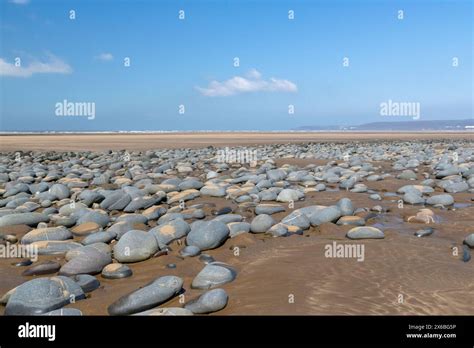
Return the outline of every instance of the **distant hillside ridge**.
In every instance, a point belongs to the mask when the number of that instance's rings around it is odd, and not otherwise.
[[[465,119],[461,120],[421,120],[382,122],[374,122],[357,125],[347,126],[300,126],[292,130],[306,131],[316,130],[320,131],[337,130],[360,131],[431,131],[468,130],[474,130],[474,119]]]

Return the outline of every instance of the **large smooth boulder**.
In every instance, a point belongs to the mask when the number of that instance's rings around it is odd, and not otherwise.
[[[5,315],[40,315],[62,307],[74,301],[85,298],[85,294],[79,285],[69,278],[60,276],[49,278],[39,278],[28,281],[15,288],[9,297],[5,310]]]
[[[209,221],[197,221],[192,224],[191,230],[187,236],[186,241],[187,245],[193,245],[198,247],[202,250],[214,249],[221,245],[225,241],[229,235],[229,230],[226,224],[220,221],[211,220]]]
[[[108,254],[91,247],[82,247],[82,253],[72,259],[62,266],[59,272],[60,275],[71,276],[79,274],[96,274],[101,272],[104,267],[112,262],[111,256]]]
[[[0,227],[10,226],[14,225],[23,224],[31,226],[34,226],[41,222],[48,222],[49,218],[47,214],[30,212],[28,213],[16,213],[5,215],[0,218]]]
[[[250,227],[250,231],[253,233],[264,233],[268,231],[276,222],[270,215],[264,214],[260,214],[255,217],[252,221]]]
[[[31,231],[27,233],[22,237],[21,242],[23,244],[28,244],[39,241],[61,241],[73,238],[72,233],[68,229],[63,226],[58,227],[40,228]]]
[[[121,190],[118,190],[109,195],[100,203],[100,207],[103,209],[109,210],[123,210],[131,201],[131,196],[125,192]]]
[[[329,222],[334,222],[338,220],[341,216],[341,210],[336,206],[332,206],[318,210],[311,215],[310,220],[312,226],[318,226],[324,223]]]
[[[147,259],[154,255],[158,250],[158,243],[153,233],[150,233],[139,230],[131,230],[123,235],[113,248],[113,255],[116,260],[122,263],[129,263],[142,261]]]
[[[108,313],[111,315],[128,315],[141,312],[155,307],[167,301],[178,294],[181,290],[183,285],[183,281],[181,278],[174,276],[163,276],[149,283],[143,287],[128,294],[120,298],[108,307]]]
[[[149,233],[152,233],[155,237],[157,241],[160,248],[164,247],[172,241],[183,237],[187,235],[191,229],[188,223],[181,219],[175,219],[163,225],[159,225],[150,230]]]
[[[196,299],[192,300],[185,305],[185,309],[189,310],[195,314],[205,314],[215,312],[220,310],[224,308],[227,304],[228,300],[228,296],[224,289],[214,289],[206,292],[200,296]]]
[[[70,195],[70,191],[68,187],[62,184],[53,184],[49,190],[49,194],[50,193],[55,196],[58,200],[61,200],[69,197]]]

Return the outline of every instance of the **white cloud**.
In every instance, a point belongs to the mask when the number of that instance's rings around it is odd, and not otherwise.
[[[63,74],[68,74],[72,72],[72,68],[66,63],[59,58],[51,54],[47,54],[47,59],[43,61],[35,60],[31,61],[26,67],[22,62],[21,66],[17,66],[4,60],[5,59],[0,58],[0,76],[23,77],[30,77],[34,74],[46,74],[50,73]]]
[[[297,88],[296,84],[288,80],[273,78],[266,80],[262,79],[262,74],[255,69],[251,69],[244,77],[239,76],[235,76],[227,80],[220,82],[215,80],[210,82],[207,88],[197,87],[196,88],[202,95],[211,97],[220,96],[230,96],[242,93],[257,92],[263,91],[272,92],[296,92]]]
[[[11,0],[8,2],[15,4],[21,5],[25,5],[29,3],[31,1],[27,0]]]
[[[104,61],[109,61],[113,60],[114,57],[113,56],[111,53],[101,53],[100,55],[96,56],[96,60],[97,59]]]
[[[246,77],[250,79],[260,79],[262,75],[261,74],[260,72],[255,69],[251,69],[251,70],[247,72]]]

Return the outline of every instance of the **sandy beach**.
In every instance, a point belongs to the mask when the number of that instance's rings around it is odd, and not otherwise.
[[[0,136],[0,151],[29,151],[33,150],[52,151],[94,151],[126,149],[131,150],[146,150],[162,148],[195,148],[211,146],[219,147],[230,146],[245,146],[269,144],[319,142],[327,141],[334,142],[369,141],[400,140],[445,140],[474,139],[474,132],[343,132],[339,133],[335,132],[253,132],[205,133],[194,132],[190,133],[133,134],[79,134],[50,135],[46,134],[38,135],[16,135]]]
[[[227,292],[229,300],[225,308],[214,313],[218,315],[320,315],[343,314],[395,315],[404,314],[472,315],[474,299],[474,261],[462,262],[463,240],[474,231],[472,221],[474,210],[472,185],[460,192],[450,191],[455,203],[447,206],[405,203],[400,210],[400,201],[406,197],[396,191],[407,185],[429,185],[422,182],[428,178],[433,180],[432,188],[423,197],[445,194],[445,190],[437,184],[444,181],[467,182],[468,178],[460,175],[442,176],[435,167],[443,159],[442,154],[456,150],[463,159],[463,168],[472,168],[473,133],[244,133],[227,134],[59,135],[18,135],[1,137],[2,165],[10,171],[18,171],[22,165],[13,162],[17,151],[27,152],[27,164],[41,152],[132,150],[130,166],[144,166],[142,173],[159,173],[149,177],[154,184],[173,178],[197,178],[205,184],[207,172],[216,167],[200,153],[196,156],[185,151],[177,153],[184,156],[175,166],[161,174],[156,168],[162,162],[159,155],[153,158],[155,164],[149,167],[141,151],[189,148],[197,149],[209,147],[272,145],[267,150],[275,168],[286,168],[287,174],[305,170],[326,187],[320,191],[313,190],[315,184],[301,179],[287,181],[286,187],[304,192],[304,198],[294,202],[294,208],[286,202],[279,202],[283,210],[270,215],[277,223],[299,208],[316,205],[328,207],[347,197],[358,210],[352,215],[364,218],[365,224],[383,231],[384,239],[347,239],[347,233],[355,226],[336,224],[336,220],[317,223],[285,237],[275,237],[267,233],[243,233],[223,241],[222,245],[201,252],[233,267],[237,273],[236,279],[218,286]],[[87,299],[68,304],[65,308],[77,308],[85,315],[106,315],[108,307],[121,297],[145,285],[158,277],[171,275],[183,278],[186,302],[201,295],[203,290],[190,288],[191,282],[204,265],[197,257],[181,257],[179,253],[186,243],[186,237],[175,239],[168,244],[167,254],[128,264],[134,275],[121,279],[105,279],[99,274],[95,275],[101,284],[99,288],[87,294]],[[186,207],[204,211],[204,220],[215,219],[215,211],[227,207],[250,223],[256,217],[254,204],[277,203],[253,198],[238,200],[245,192],[235,194],[235,198],[208,196],[201,191],[200,196],[186,201]],[[362,194],[340,186],[351,174],[339,174],[339,181],[323,180],[321,175],[338,165],[359,173],[362,163],[367,163],[368,175],[383,175],[375,180],[369,180],[361,173],[358,182],[368,187]],[[21,276],[26,267],[12,266],[13,259],[0,259],[0,295],[37,276]],[[228,181],[237,190],[254,189],[253,177],[238,183],[231,181],[238,168],[252,176],[264,164],[267,157],[262,157],[254,169],[247,164],[231,164],[219,172],[218,177]],[[365,246],[364,261],[360,262],[353,258],[328,258],[324,249],[333,242],[344,244],[356,243]],[[77,166],[69,182],[88,182],[88,190],[119,190],[124,187],[112,178],[124,178],[124,172],[116,172],[106,184],[93,184],[85,175],[81,180],[77,170],[87,173]],[[19,241],[36,226],[19,224],[0,227],[0,235],[14,235]],[[429,208],[435,217],[427,223],[409,221],[423,208]],[[328,154],[333,145],[353,149],[349,159]],[[62,266],[67,263],[63,255],[40,255],[39,261],[56,261]],[[394,168],[394,163],[404,157],[413,160],[419,156],[419,162],[412,166],[403,163],[404,168]],[[179,297],[174,297],[159,307],[184,307]],[[147,231],[159,224],[156,218],[134,228]],[[112,218],[127,214],[120,209],[112,210],[90,205],[94,209],[105,209]],[[415,237],[415,232],[432,226],[434,233],[426,237]],[[82,186],[70,185],[71,194],[78,202]],[[109,164],[103,164],[92,171],[95,177],[108,171]],[[7,181],[0,186],[5,205],[6,192],[13,187]],[[47,160],[41,157],[42,164],[61,163],[67,157]],[[128,185],[137,184],[148,175],[133,176]],[[320,143],[323,148],[299,148],[308,143]],[[401,172],[412,171],[415,179],[399,177]],[[25,180],[31,184],[41,182],[44,176]],[[177,213],[176,204],[159,203]],[[423,158],[424,151],[433,151],[435,158]],[[49,207],[60,207],[65,202],[58,199]],[[74,236],[75,243],[84,240],[84,236]],[[193,169],[180,171],[179,164]],[[59,177],[52,182],[69,183]],[[42,202],[36,198],[31,195],[31,202]],[[134,214],[142,214],[144,209],[137,209]],[[168,191],[168,199],[175,193]],[[47,226],[55,226],[51,219]],[[103,230],[110,228],[112,220]],[[46,205],[36,210],[42,212]],[[316,154],[312,159],[307,153]],[[190,218],[189,224],[198,219]],[[109,245],[117,245],[114,239]]]

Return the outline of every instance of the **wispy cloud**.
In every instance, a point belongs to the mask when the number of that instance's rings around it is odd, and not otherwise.
[[[251,69],[244,77],[240,76],[235,76],[227,80],[221,82],[214,80],[209,83],[208,87],[204,88],[199,86],[195,88],[203,95],[211,97],[222,96],[230,96],[243,93],[258,92],[264,91],[267,92],[296,92],[297,88],[296,84],[288,80],[283,79],[271,78],[267,80],[262,79],[262,74],[255,69]]]
[[[109,61],[113,60],[114,57],[113,56],[111,53],[102,53],[95,57],[95,58],[100,60],[103,61]]]
[[[66,63],[62,60],[52,54],[48,53],[45,59],[41,61],[36,59],[31,61],[26,65],[17,66],[14,64],[8,62],[2,58],[0,58],[0,76],[21,77],[25,78],[30,77],[35,74],[68,74],[72,72],[72,68]]]
[[[9,0],[10,3],[21,5],[25,5],[29,3],[31,1],[29,0]]]

